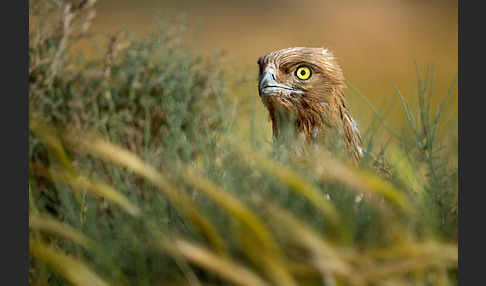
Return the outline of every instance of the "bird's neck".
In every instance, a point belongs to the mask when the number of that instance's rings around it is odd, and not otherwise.
[[[279,145],[291,145],[293,149],[301,149],[306,148],[307,143],[314,145],[324,146],[327,150],[339,152],[345,151],[358,161],[360,160],[362,151],[359,132],[356,127],[354,122],[348,114],[345,101],[341,100],[339,101],[326,103],[310,104],[293,108],[289,108],[278,105],[270,105],[269,108],[273,131],[274,141]]]
[[[315,110],[307,107],[303,113],[303,109],[296,108],[294,109],[289,109],[279,106],[275,106],[270,114],[272,125],[274,139],[281,142],[294,141],[296,140],[301,141],[309,142],[313,141],[320,131],[325,125],[322,115],[323,111],[322,108]]]

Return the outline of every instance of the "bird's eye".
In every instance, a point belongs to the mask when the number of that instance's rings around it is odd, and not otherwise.
[[[298,78],[302,80],[306,80],[309,79],[312,73],[310,68],[306,66],[301,66],[296,70],[295,74]]]

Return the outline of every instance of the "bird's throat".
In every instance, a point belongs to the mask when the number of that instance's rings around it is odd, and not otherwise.
[[[290,108],[277,104],[270,106],[269,112],[272,123],[273,134],[276,141],[281,142],[297,141],[310,142],[316,134],[315,133],[323,123],[321,117],[314,118],[310,118],[311,114],[301,114],[298,108]]]

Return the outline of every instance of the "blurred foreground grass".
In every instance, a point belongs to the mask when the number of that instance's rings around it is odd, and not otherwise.
[[[103,58],[86,60],[68,55],[71,44],[88,34],[94,0],[61,5],[57,2],[39,1],[32,5],[42,21],[29,37],[29,276],[31,285],[273,285],[457,285],[457,120],[446,113],[447,95],[434,95],[432,68],[424,77],[419,74],[419,108],[413,111],[398,90],[409,124],[399,129],[384,123],[381,111],[376,111],[376,122],[363,131],[367,150],[381,149],[378,159],[391,168],[392,176],[385,179],[372,170],[372,156],[365,156],[362,166],[354,169],[313,149],[306,160],[275,157],[267,137],[261,137],[254,126],[246,137],[232,135],[230,131],[238,117],[226,90],[227,86],[218,58],[204,58],[190,53],[180,44],[181,26],[164,20],[150,38],[136,38],[125,32],[112,36]],[[380,139],[385,131],[393,138],[393,145]],[[432,106],[432,98],[445,104]]]

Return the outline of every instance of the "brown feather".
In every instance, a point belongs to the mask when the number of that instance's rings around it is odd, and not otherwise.
[[[283,128],[291,127],[294,131],[293,136],[304,137],[306,142],[320,144],[328,147],[333,146],[343,146],[344,152],[357,163],[361,160],[362,154],[361,139],[359,131],[349,114],[344,93],[345,85],[342,71],[332,53],[327,48],[317,48],[295,47],[272,52],[259,58],[258,62],[260,70],[260,84],[259,89],[261,98],[268,111],[272,125],[274,140],[287,140],[283,134]],[[308,79],[302,80],[297,77],[296,70],[302,66],[308,67],[311,71],[311,75]],[[270,87],[266,90],[264,82]],[[283,85],[281,89],[278,85]]]

